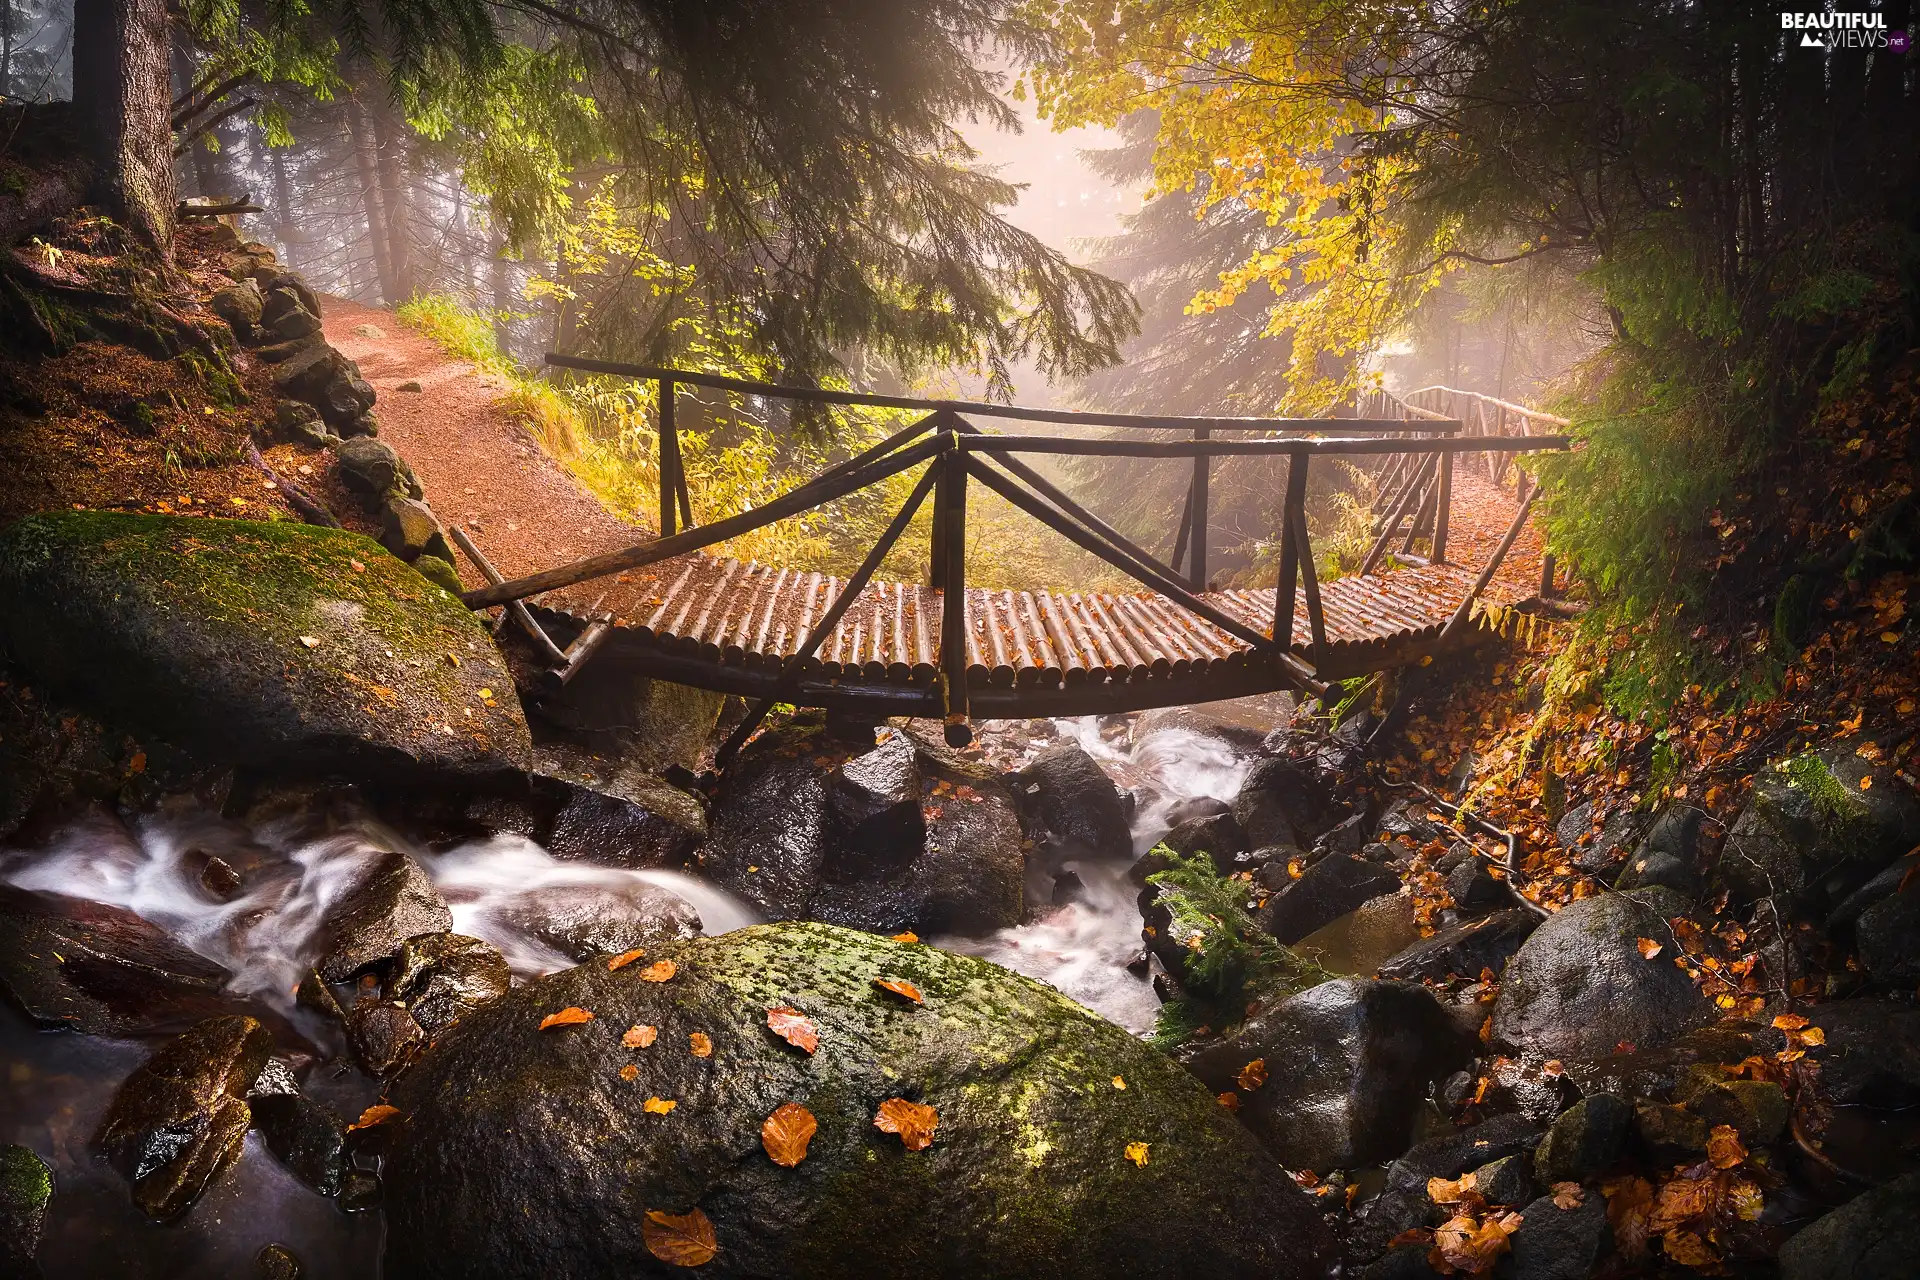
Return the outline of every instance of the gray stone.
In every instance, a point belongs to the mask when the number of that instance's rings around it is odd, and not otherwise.
[[[1182,1274],[1302,1280],[1327,1274],[1338,1252],[1317,1208],[1210,1095],[1168,1058],[1043,986],[975,959],[816,924],[761,926],[659,949],[679,973],[663,984],[590,964],[534,981],[465,1021],[403,1076],[394,1095],[408,1122],[395,1127],[386,1166],[386,1274],[416,1277],[535,1275],[554,1280],[662,1273],[642,1237],[646,1212],[702,1209],[720,1245],[715,1274],[809,1278],[899,1274],[902,1257],[926,1280],[1045,1274],[1063,1280]],[[760,1151],[761,1122],[787,1101],[806,1107],[818,1123],[803,1164],[783,1170]],[[939,1124],[923,1151],[873,1125],[880,1104],[899,1097],[933,1108]],[[818,1024],[818,1050],[810,1054],[768,1031],[767,1011],[787,1005]],[[540,1032],[541,1017],[571,1005],[595,1011],[593,1022]],[[926,1000],[914,1006],[873,987],[876,975],[910,979]],[[660,1028],[651,1050],[628,1050],[620,1037],[634,1023]],[[693,1030],[712,1038],[712,1056],[697,1058],[683,1048]],[[638,1104],[649,1096],[677,1100],[670,1115],[650,1115]],[[1147,1144],[1140,1164],[1125,1156],[1133,1142]]]
[[[1686,1163],[1705,1152],[1711,1128],[1704,1119],[1680,1106],[1638,1099],[1634,1104],[1634,1134],[1651,1159],[1663,1164]]]
[[[1635,1112],[1630,1101],[1613,1094],[1594,1094],[1580,1100],[1554,1120],[1534,1154],[1535,1171],[1541,1182],[1549,1186],[1562,1182],[1580,1182],[1603,1174],[1620,1159]]]
[[[390,500],[420,496],[423,491],[410,469],[391,447],[375,439],[360,437],[344,441],[336,447],[338,473],[342,485],[358,498],[364,509],[370,512],[381,511]]]
[[[1132,840],[1120,793],[1094,759],[1075,743],[1052,746],[1010,779],[1012,791],[1031,838],[1055,860],[1077,857],[1125,858],[1133,852]]]
[[[1532,1168],[1532,1161],[1523,1153],[1500,1158],[1474,1170],[1475,1190],[1491,1204],[1517,1206],[1532,1200],[1537,1190]]]
[[[1347,815],[1334,805],[1324,784],[1302,766],[1287,758],[1269,757],[1255,763],[1234,802],[1234,816],[1242,828],[1250,847],[1257,848],[1269,845],[1311,846],[1312,841]]]
[[[1539,924],[1539,918],[1524,908],[1514,907],[1453,925],[1415,943],[1380,965],[1378,972],[1380,977],[1412,981],[1430,980],[1438,982],[1454,976],[1478,979],[1483,970],[1489,970],[1497,977]]]
[[[1856,754],[1853,743],[1840,743],[1763,768],[1755,777],[1752,796],[1730,830],[1718,864],[1719,873],[1743,901],[1778,893],[1823,913],[1874,872],[1920,845],[1920,802],[1884,767]],[[1827,883],[1830,876],[1858,875],[1837,896]],[[1860,782],[1870,777],[1874,785],[1862,791]]]
[[[322,1195],[336,1195],[346,1166],[344,1123],[329,1107],[297,1092],[249,1095],[252,1125],[277,1160],[309,1188]]]
[[[1903,989],[1912,988],[1920,979],[1920,892],[1894,892],[1861,913],[1855,926],[1856,944],[1861,964],[1880,983]]]
[[[1911,1173],[1861,1195],[1804,1228],[1779,1251],[1781,1280],[1908,1280],[1920,1255],[1920,1173]]]
[[[1683,913],[1687,903],[1669,889],[1657,888],[1607,893],[1572,903],[1538,927],[1508,963],[1493,1014],[1492,1036],[1498,1041],[1543,1058],[1596,1058],[1615,1052],[1620,1046],[1657,1047],[1715,1019],[1714,1006],[1668,957],[1675,951],[1669,918]],[[1651,960],[1642,956],[1637,941],[1644,937],[1660,942],[1666,950]]]
[[[251,342],[255,327],[260,321],[264,297],[253,280],[245,280],[217,291],[209,300],[209,308],[231,327],[236,338],[243,342]]]
[[[389,496],[382,507],[380,543],[403,561],[411,563],[423,555],[436,557],[451,566],[453,555],[442,526],[426,503],[409,498]],[[353,448],[361,442],[352,442],[342,448]]]
[[[22,1145],[0,1146],[0,1275],[26,1277],[40,1274],[35,1260],[54,1193],[53,1170],[35,1153]]]
[[[1493,1162],[1515,1157],[1526,1158],[1540,1138],[1540,1130],[1523,1115],[1511,1113],[1493,1117],[1477,1125],[1430,1139],[1416,1145],[1389,1166],[1382,1191],[1360,1207],[1349,1233],[1349,1248],[1355,1259],[1373,1260],[1387,1253],[1390,1241],[1406,1230],[1440,1224],[1440,1211],[1426,1191],[1430,1178],[1450,1179]]]
[[[388,1000],[363,1000],[348,1011],[346,1023],[348,1043],[355,1060],[369,1075],[382,1079],[391,1077],[410,1064],[427,1046],[428,1038],[424,1030],[403,1005]]]
[[[1719,1071],[1711,1068],[1712,1074],[1697,1076],[1704,1087],[1686,1092],[1683,1102],[1710,1127],[1725,1125],[1734,1127],[1747,1145],[1754,1146],[1775,1142],[1785,1131],[1791,1114],[1791,1105],[1781,1085],[1768,1081],[1723,1079]]]
[[[1400,892],[1401,883],[1397,875],[1386,868],[1351,854],[1335,854],[1323,858],[1306,869],[1302,876],[1272,896],[1255,913],[1255,923],[1282,943],[1290,946],[1376,897]]]
[[[324,315],[318,295],[300,273],[274,268],[261,271],[255,278],[264,296],[280,289],[290,290],[300,306],[315,316]]]
[[[1809,1049],[1809,1056],[1820,1063],[1820,1090],[1835,1103],[1900,1108],[1920,1104],[1920,1010],[1906,1003],[1876,999],[1858,999],[1816,1006],[1806,1011],[1811,1023],[1822,1031],[1826,1043]]]
[[[1217,869],[1223,874],[1231,873],[1235,856],[1248,851],[1245,834],[1229,811],[1202,817],[1189,818],[1170,830],[1161,842],[1184,856],[1202,852],[1209,854]]]
[[[278,365],[284,364],[308,351],[327,346],[323,333],[316,332],[305,336],[278,341],[255,348],[253,352],[254,357],[265,364]]]
[[[430,1039],[439,1037],[472,1011],[503,996],[512,985],[507,964],[498,949],[480,939],[455,933],[433,932],[407,939],[400,948],[391,975],[382,987],[389,998],[401,1002]]]
[[[321,447],[336,445],[339,439],[328,431],[317,410],[301,401],[284,399],[276,401],[273,422],[274,433],[280,438],[292,442],[303,443]]]
[[[1586,1280],[1595,1273],[1612,1240],[1605,1198],[1596,1190],[1584,1190],[1580,1205],[1562,1210],[1550,1194],[1525,1205],[1520,1227],[1510,1239],[1510,1251],[1498,1262],[1494,1274],[1498,1280]]]
[[[1462,861],[1448,874],[1447,883],[1449,895],[1457,906],[1467,909],[1483,909],[1512,903],[1512,896],[1505,882],[1495,877],[1485,859],[1477,856]]]
[[[666,942],[687,940],[702,933],[702,921],[696,909],[672,892],[648,884],[619,890],[603,886],[551,886],[517,905],[508,920],[518,930],[536,938],[577,962],[598,955],[613,955]]]
[[[844,762],[827,777],[827,797],[832,818],[849,855],[895,866],[909,860],[923,848],[926,832],[921,809],[921,781],[915,748],[906,734],[894,734],[888,741]]]
[[[331,909],[317,970],[328,983],[346,983],[362,970],[395,957],[405,942],[422,934],[450,932],[453,916],[423,870],[403,853],[389,853]]]

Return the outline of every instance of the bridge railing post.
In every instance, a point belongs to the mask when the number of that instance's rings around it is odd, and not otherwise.
[[[671,537],[676,531],[676,506],[679,487],[678,475],[680,459],[675,413],[675,383],[670,379],[659,379],[656,384],[657,396],[659,463],[659,537]]]
[[[1446,563],[1453,466],[1453,454],[1444,452],[1440,457],[1436,517],[1431,546],[1431,561],[1437,564]]]
[[[1189,497],[1190,556],[1189,579],[1190,589],[1197,593],[1207,591],[1207,534],[1209,503],[1210,456],[1199,452],[1193,460],[1193,473]],[[1194,429],[1194,440],[1203,441],[1210,439],[1210,430],[1203,427]]]
[[[968,622],[967,618],[965,556],[967,501],[967,458],[959,447],[958,434],[947,430],[949,446],[936,463],[942,470],[935,492],[935,527],[942,530],[940,567],[942,599],[940,657],[946,697],[944,739],[954,748],[965,747],[973,738],[967,719]]]
[[[1303,550],[1293,517],[1297,507],[1304,509],[1307,475],[1307,458],[1304,453],[1296,452],[1288,455],[1288,473],[1280,522],[1281,548],[1275,602],[1275,612],[1272,640],[1283,654],[1290,648],[1300,574],[1301,557]]]

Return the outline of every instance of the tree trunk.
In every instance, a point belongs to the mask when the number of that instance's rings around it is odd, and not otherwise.
[[[510,282],[510,267],[505,257],[506,247],[504,235],[496,215],[489,210],[489,267],[495,341],[501,355],[512,358],[511,325],[508,319],[511,287]]]
[[[391,305],[397,304],[396,287],[389,253],[390,241],[374,149],[374,138],[363,107],[356,93],[347,97],[347,115],[368,229],[382,300]]]
[[[377,148],[378,174],[387,227],[389,260],[396,292],[390,301],[397,306],[413,297],[415,284],[412,257],[410,205],[408,188],[404,125],[396,117],[389,103],[383,102],[371,112]]]
[[[288,270],[300,271],[300,256],[296,250],[296,237],[299,233],[294,220],[292,205],[292,189],[287,170],[284,148],[266,147],[274,190],[275,211],[278,225],[277,233],[285,254]]]
[[[169,254],[177,199],[171,139],[170,47],[166,0],[76,0],[74,28],[74,102],[83,115],[82,125],[93,164],[97,196],[115,219],[162,256]]]

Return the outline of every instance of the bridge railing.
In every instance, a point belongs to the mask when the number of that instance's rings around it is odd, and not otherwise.
[[[924,463],[930,464],[832,604],[785,661],[769,692],[720,750],[723,765],[752,733],[773,703],[788,693],[930,497],[933,504],[930,585],[941,594],[939,662],[934,679],[953,745],[969,741],[965,538],[969,487],[976,482],[1055,532],[1267,658],[1288,682],[1317,690],[1316,668],[1328,651],[1327,627],[1308,534],[1305,506],[1310,464],[1322,455],[1386,457],[1410,496],[1418,482],[1429,527],[1444,529],[1444,478],[1458,454],[1562,448],[1564,437],[1461,435],[1461,423],[1415,405],[1375,417],[1309,418],[1159,417],[875,395],[769,384],[689,371],[549,355],[548,364],[572,370],[655,380],[659,392],[660,536],[646,543],[503,582],[484,564],[490,584],[462,595],[472,609],[500,605],[703,549],[871,486]],[[676,387],[685,385],[805,402],[923,410],[919,420],[759,507],[695,526],[675,424]],[[1204,597],[1208,473],[1213,460],[1227,455],[1288,458],[1272,628],[1254,628]],[[1022,459],[1037,454],[1188,460],[1194,471],[1185,506],[1190,530],[1186,570],[1162,561],[1066,494]],[[987,434],[970,417],[1186,433],[1178,439]],[[1447,629],[1459,627],[1517,535],[1531,505],[1531,495]],[[562,681],[608,633],[605,619],[563,652]],[[1309,639],[1302,655],[1292,643],[1295,618],[1304,605]],[[1435,559],[1444,557],[1444,532],[1438,533]]]

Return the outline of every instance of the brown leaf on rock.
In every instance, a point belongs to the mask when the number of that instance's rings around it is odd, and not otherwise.
[[[1652,960],[1659,956],[1664,949],[1663,944],[1648,938],[1642,937],[1637,939],[1637,945],[1639,952],[1644,959]]]
[[[1711,1130],[1707,1148],[1708,1159],[1716,1169],[1731,1169],[1746,1159],[1748,1152],[1733,1126],[1719,1125]]]
[[[622,968],[645,955],[644,949],[633,949],[620,954],[609,959],[606,967],[609,972],[617,971]]]
[[[1584,1189],[1576,1182],[1561,1182],[1553,1185],[1551,1189],[1552,1198],[1556,1207],[1562,1210],[1569,1210],[1580,1207],[1584,1200]]]
[[[638,1067],[630,1063],[621,1068],[618,1074],[623,1081],[631,1082],[637,1079],[639,1072]]]
[[[924,1003],[922,994],[914,984],[903,979],[875,978],[874,985],[883,990],[902,997],[916,1004]]]
[[[763,1148],[773,1162],[784,1167],[795,1167],[806,1157],[808,1146],[818,1127],[816,1119],[808,1109],[796,1103],[788,1102],[781,1105],[762,1122],[761,1133]]]
[[[908,1151],[922,1150],[931,1145],[938,1121],[936,1108],[895,1097],[887,1100],[880,1105],[873,1122],[875,1127],[885,1132],[897,1134]]]
[[[1430,1178],[1427,1185],[1427,1192],[1430,1199],[1438,1204],[1457,1204],[1476,1193],[1476,1175],[1471,1171],[1454,1180],[1437,1177]]]
[[[1436,1230],[1434,1247],[1428,1260],[1446,1274],[1481,1275],[1491,1271],[1499,1257],[1511,1248],[1509,1237],[1522,1223],[1523,1215],[1513,1212],[1477,1219],[1470,1215],[1457,1215]]]
[[[1644,1258],[1647,1254],[1648,1225],[1654,1197],[1653,1187],[1646,1179],[1635,1176],[1627,1176],[1603,1183],[1602,1191],[1607,1201],[1608,1220],[1613,1229],[1616,1248],[1630,1261]]]
[[[1216,1096],[1216,1101],[1222,1106],[1230,1111],[1238,1111],[1241,1105],[1239,1095],[1233,1091],[1223,1091]]]
[[[696,1206],[684,1215],[669,1214],[658,1210],[649,1210],[643,1222],[643,1240],[647,1248],[656,1258],[670,1265],[689,1268],[700,1266],[713,1259],[718,1250],[714,1229],[710,1219]]]
[[[767,1011],[767,1026],[777,1035],[811,1055],[818,1047],[818,1031],[814,1023],[802,1012],[788,1006],[777,1006]]]
[[[644,1048],[652,1045],[657,1037],[657,1026],[642,1024],[634,1024],[622,1036],[622,1044],[629,1048]]]
[[[544,1031],[552,1028],[583,1024],[594,1019],[594,1014],[580,1007],[569,1007],[546,1016],[539,1025],[539,1030]]]
[[[677,1107],[677,1101],[672,1099],[663,1099],[657,1096],[649,1096],[643,1104],[643,1109],[646,1113],[663,1115],[668,1114]]]
[[[347,1127],[348,1132],[369,1128],[394,1120],[402,1114],[398,1108],[387,1104],[376,1104],[365,1109],[357,1121]]]
[[[692,1055],[701,1058],[707,1058],[711,1056],[713,1051],[713,1044],[711,1038],[703,1032],[690,1032],[689,1039],[690,1051]]]
[[[662,959],[648,966],[641,971],[641,977],[644,981],[656,983],[666,982],[674,977],[678,968],[672,959]]]
[[[1240,1071],[1237,1078],[1240,1088],[1248,1090],[1257,1089],[1266,1083],[1268,1072],[1264,1058],[1256,1058],[1245,1064]]]

